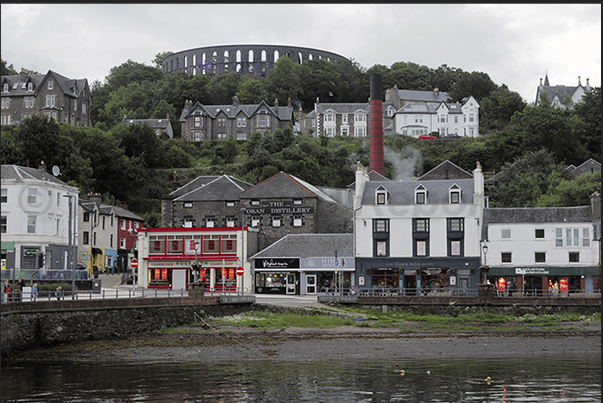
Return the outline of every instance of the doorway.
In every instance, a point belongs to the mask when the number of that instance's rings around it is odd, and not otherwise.
[[[296,275],[294,274],[287,274],[286,279],[286,294],[295,294],[296,292]]]
[[[316,294],[317,290],[316,283],[316,276],[317,275],[313,274],[311,275],[307,275],[306,278],[306,294]]]

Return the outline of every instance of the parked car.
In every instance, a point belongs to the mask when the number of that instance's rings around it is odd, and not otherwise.
[[[438,138],[436,136],[428,135],[421,135],[420,134],[419,139],[434,139]]]

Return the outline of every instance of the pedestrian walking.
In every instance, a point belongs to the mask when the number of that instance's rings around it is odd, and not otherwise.
[[[37,283],[34,283],[32,287],[32,301],[37,301],[38,294],[38,290]]]
[[[62,287],[60,286],[56,288],[55,295],[57,299],[57,300],[61,300],[61,299],[63,295]]]

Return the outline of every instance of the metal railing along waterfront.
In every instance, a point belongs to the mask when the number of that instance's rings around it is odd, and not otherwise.
[[[381,287],[365,288],[352,287],[351,288],[323,290],[319,294],[324,295],[365,296],[376,296],[405,297],[409,296],[434,297],[478,297],[478,290],[474,288],[468,289],[457,289],[443,288],[429,289]],[[601,289],[595,289],[591,291],[579,290],[574,290],[563,292],[553,290],[531,289],[508,290],[500,291],[493,289],[494,297],[507,298],[569,298],[573,297],[588,298],[601,298]]]
[[[99,290],[77,290],[73,293],[69,290],[63,290],[61,294],[57,296],[56,291],[38,291],[37,297],[33,297],[31,291],[21,292],[2,293],[2,303],[13,302],[55,301],[64,300],[80,300],[103,299],[130,298],[159,298],[182,297],[188,297],[190,292],[186,289],[151,289],[127,287],[119,287],[117,288],[106,288]],[[212,291],[206,290],[204,294],[209,297],[238,296],[247,296],[252,295],[247,287],[242,292]]]

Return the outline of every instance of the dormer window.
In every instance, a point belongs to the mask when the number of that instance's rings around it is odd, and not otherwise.
[[[3,90],[1,91],[6,92],[10,91],[9,90],[9,86],[8,83],[4,83],[3,86]]]
[[[33,91],[33,83],[31,82],[29,82],[27,86],[27,91]]]
[[[424,187],[423,185],[419,185],[415,190],[415,204],[426,204],[427,195],[427,191]]]
[[[454,204],[459,204],[461,201],[461,189],[455,184],[449,188],[449,203]]]
[[[388,193],[381,185],[376,191],[375,199],[377,205],[384,205],[388,203]]]

